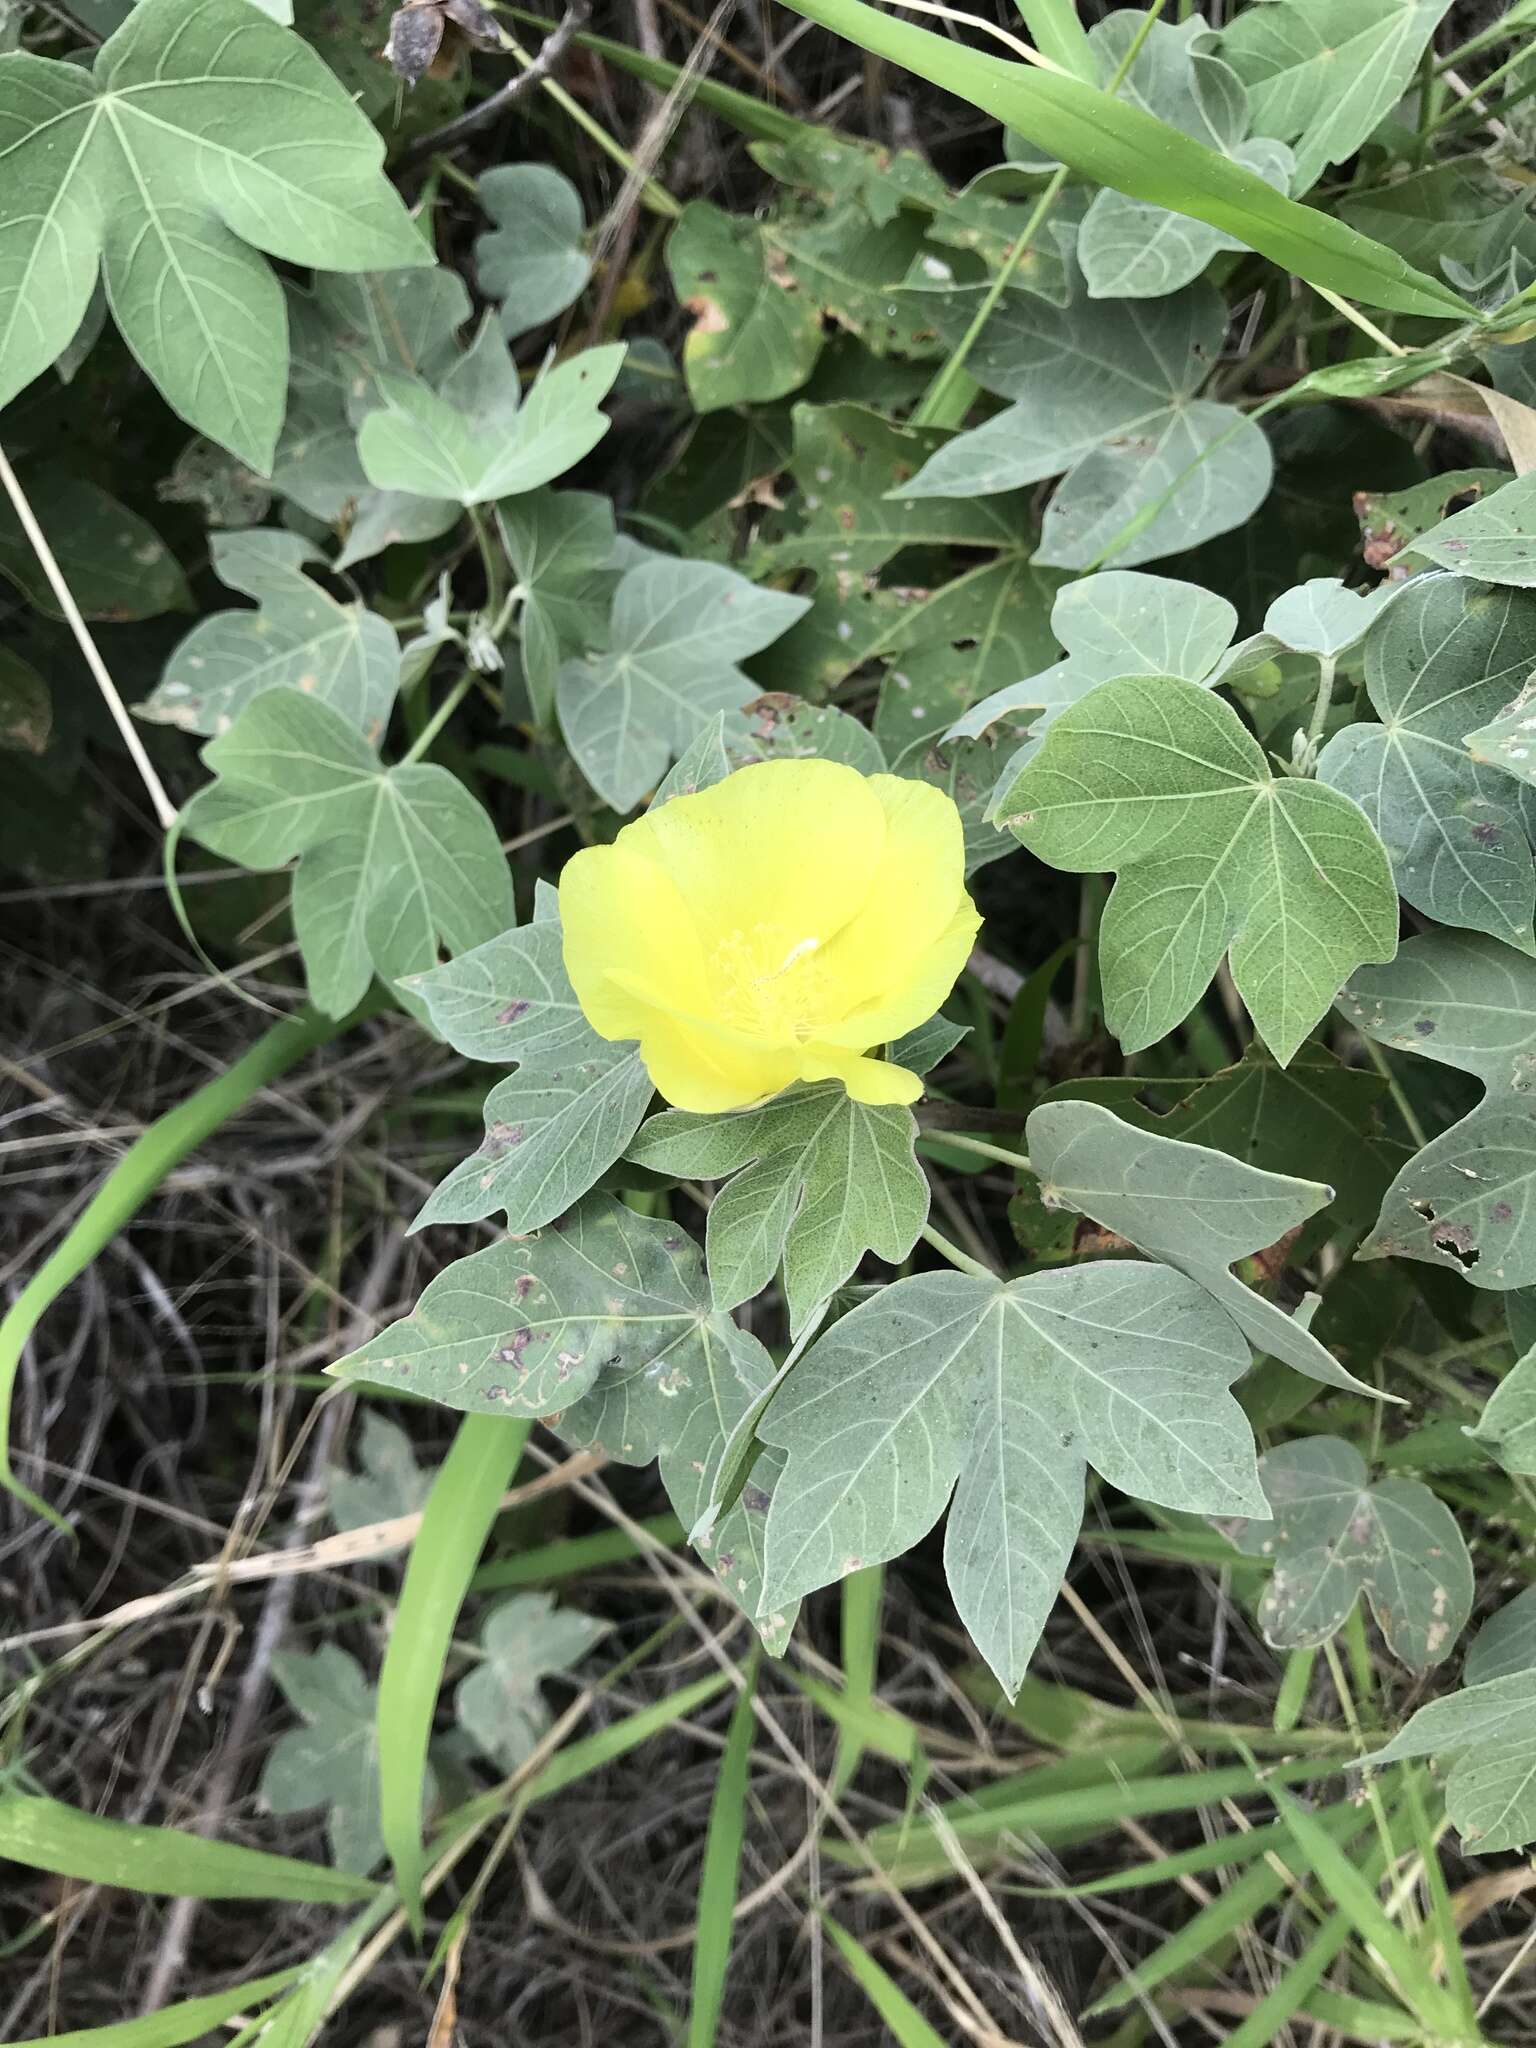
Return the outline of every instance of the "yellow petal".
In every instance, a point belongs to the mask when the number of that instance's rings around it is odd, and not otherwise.
[[[859,913],[844,926],[822,957],[822,968],[843,993],[845,1013],[885,991],[945,933],[965,898],[963,830],[957,807],[945,792],[927,783],[879,774],[865,784],[885,812],[886,831],[880,860]]]
[[[898,1037],[931,1019],[953,987],[972,948],[981,920],[968,896],[963,895],[947,929],[915,960],[903,963],[901,979],[820,1032],[819,1036],[829,1044],[863,1049]]]
[[[727,1034],[703,1031],[694,1022],[657,1011],[648,1016],[640,1038],[640,1055],[659,1094],[674,1107],[706,1114],[746,1107],[780,1092],[799,1078],[800,1064],[795,1053],[762,1051],[733,1045]]]
[[[806,1048],[804,1076],[809,1081],[828,1079],[840,1080],[853,1100],[871,1105],[915,1103],[923,1094],[923,1082],[917,1074],[896,1064],[851,1053],[829,1045],[817,1045]]]
[[[644,1020],[654,1008],[682,1007],[702,1014],[709,1007],[702,955],[692,917],[673,881],[634,851],[622,832],[615,845],[585,849],[573,856],[561,873],[559,893],[565,967],[580,1006],[596,1033],[610,1040],[639,1038]]]

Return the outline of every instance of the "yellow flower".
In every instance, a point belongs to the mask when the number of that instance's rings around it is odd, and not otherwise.
[[[918,1075],[866,1054],[931,1018],[955,983],[981,921],[964,887],[962,826],[954,801],[931,785],[812,758],[747,766],[707,790],[677,798],[623,828],[612,845],[583,850],[564,867],[559,889],[566,969],[586,1018],[605,1040],[635,1040],[658,1092],[678,1108],[712,1112],[752,1105],[801,1080],[839,1079],[854,1099],[870,1103],[914,1102],[923,1090]]]

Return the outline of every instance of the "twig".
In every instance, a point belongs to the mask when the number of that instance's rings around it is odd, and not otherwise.
[[[578,31],[583,27],[590,15],[590,0],[570,0],[560,20],[546,38],[527,67],[484,100],[438,130],[417,139],[402,152],[399,160],[403,166],[457,145],[496,119],[517,101],[553,75]]]
[[[0,448],[0,480],[51,587],[83,657],[102,694],[142,780],[162,830],[169,830],[178,817],[89,631],[47,539],[37,521],[29,501],[5,453]]]

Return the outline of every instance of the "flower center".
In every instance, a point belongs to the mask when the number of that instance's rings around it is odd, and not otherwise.
[[[721,1021],[753,1037],[784,1043],[804,1043],[813,1037],[825,1012],[828,993],[827,974],[817,955],[823,941],[816,935],[796,936],[777,925],[761,924],[729,933],[716,944],[710,959],[710,975]]]

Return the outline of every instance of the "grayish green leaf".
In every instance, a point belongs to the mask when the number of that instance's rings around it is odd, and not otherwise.
[[[1412,545],[1413,555],[1481,581],[1525,588],[1536,586],[1536,472],[1512,480],[1419,535]]]
[[[683,360],[690,398],[699,413],[748,401],[765,401],[800,387],[813,369],[823,343],[820,313],[814,299],[799,286],[755,219],[727,214],[707,201],[696,200],[687,204],[668,241],[667,261],[677,295],[694,322],[683,346]]]
[[[1529,1670],[1479,1682],[1419,1708],[1399,1734],[1366,1761],[1377,1765],[1426,1755],[1452,1759],[1445,1786],[1447,1812],[1469,1848],[1484,1855],[1522,1847],[1536,1837],[1536,1704]]]
[[[1130,678],[1101,685],[1055,721],[1040,750],[999,803],[1000,819],[1038,856],[1073,873],[1120,869],[1103,921],[1101,942],[1107,1023],[1128,1052],[1153,1044],[1190,1014],[1229,948],[1232,977],[1268,1047],[1284,1065],[1331,1004],[1343,980],[1364,960],[1389,960],[1397,942],[1397,897],[1385,851],[1361,811],[1340,793],[1308,780],[1273,777],[1262,750],[1227,704],[1196,685],[1170,678]]]
[[[0,58],[0,172],[7,190],[7,217],[0,247],[0,405],[10,399],[64,351],[84,318],[100,264],[115,318],[128,345],[175,411],[259,470],[271,462],[282,414],[287,360],[281,289],[255,251],[335,271],[425,264],[431,254],[380,170],[383,144],[329,70],[305,43],[238,0],[144,0],[97,54],[94,71],[22,52]]]
[[[946,345],[936,336],[923,308],[900,289],[915,266],[934,258],[925,237],[926,223],[914,212],[903,210],[881,225],[873,225],[862,207],[848,204],[809,224],[771,223],[767,229],[770,273],[776,265],[820,315],[859,338],[863,348],[878,359],[894,353],[912,360],[944,355]]]
[[[788,693],[769,692],[752,700],[739,715],[726,716],[722,725],[722,745],[733,768],[773,759],[796,758],[822,758],[849,764],[865,775],[885,772],[887,763],[878,739],[855,718],[831,705],[816,705]]]
[[[279,1736],[267,1754],[259,1786],[259,1798],[270,1811],[283,1816],[324,1806],[333,1862],[341,1869],[367,1874],[383,1859],[384,1845],[380,1831],[376,1694],[354,1658],[334,1644],[325,1644],[311,1654],[281,1653],[272,1660],[272,1675],[288,1703],[305,1724]],[[432,1798],[430,1769],[424,1785],[424,1800]]]
[[[1468,1687],[1511,1675],[1536,1671],[1536,1587],[1529,1587],[1489,1617],[1478,1632],[1467,1655],[1463,1681]]]
[[[423,1508],[432,1480],[432,1472],[420,1469],[408,1432],[370,1406],[363,1409],[357,1454],[359,1469],[355,1472],[342,1465],[329,1466],[326,1475],[326,1505],[331,1519],[338,1530],[351,1530],[412,1514]]]
[[[1365,653],[1366,687],[1381,723],[1349,725],[1329,742],[1317,762],[1318,777],[1358,803],[1387,848],[1399,892],[1410,904],[1442,923],[1482,931],[1528,951],[1535,950],[1536,878],[1520,792],[1503,773],[1470,759],[1462,737],[1505,705],[1536,664],[1536,598],[1454,577],[1429,575],[1412,579],[1370,630]]]
[[[889,1051],[892,1061],[922,1075],[932,1072],[969,1035],[972,1027],[955,1023],[941,1013],[892,1043]]]
[[[593,493],[540,490],[504,500],[497,508],[498,523],[523,596],[519,625],[524,675],[539,723],[553,725],[558,674],[563,661],[604,641],[609,609],[620,574],[614,558],[616,531],[611,501]]]
[[[614,596],[608,650],[565,663],[558,680],[557,701],[561,727],[580,769],[603,800],[620,812],[632,809],[718,713],[737,711],[757,694],[757,688],[736,663],[766,647],[807,610],[808,600],[760,588],[722,565],[654,558],[626,571]]]
[[[570,1671],[608,1631],[610,1625],[571,1608],[557,1608],[551,1592],[521,1593],[493,1608],[480,1629],[483,1660],[460,1682],[454,1697],[455,1718],[483,1755],[504,1771],[514,1771],[526,1761],[551,1725],[552,1715],[540,1688],[543,1679]]]
[[[1106,188],[1095,195],[1077,237],[1077,253],[1090,299],[1163,298],[1197,280],[1216,254],[1245,246],[1208,224]],[[1285,144],[1265,138],[1238,143],[1227,153],[1282,193],[1288,193],[1295,159]]]
[[[1536,1351],[1528,1352],[1514,1364],[1488,1401],[1471,1435],[1488,1447],[1506,1471],[1519,1475],[1536,1475]]]
[[[904,1551],[928,1532],[955,1490],[944,1555],[956,1606],[1009,1696],[1017,1690],[1061,1581],[1080,1524],[1086,1463],[1123,1490],[1169,1505],[1235,1501],[1239,1513],[1262,1501],[1249,1426],[1228,1390],[1247,1362],[1235,1327],[1191,1281],[1160,1268],[1108,1261],[1058,1269],[1005,1284],[958,1274],[921,1275],[890,1285],[835,1324],[804,1358],[761,1418],[759,1434],[789,1454],[769,1515],[767,1603],[788,1599]]]
[[[1317,1436],[1286,1443],[1261,1458],[1259,1470],[1273,1514],[1234,1525],[1229,1532],[1245,1555],[1269,1558],[1275,1566],[1258,1611],[1265,1639],[1281,1650],[1316,1647],[1332,1639],[1364,1593],[1393,1655],[1420,1674],[1446,1659],[1465,1626],[1474,1598],[1473,1570],[1465,1542],[1449,1509],[1419,1481],[1392,1475],[1371,1486],[1365,1461],[1353,1445],[1335,1436]]]
[[[583,222],[579,193],[561,172],[548,165],[526,163],[493,167],[479,175],[478,197],[497,226],[475,240],[474,257],[480,290],[500,303],[502,332],[511,340],[560,315],[579,297],[589,278],[592,264],[582,248]]]
[[[1331,1191],[1322,1185],[1262,1170],[1217,1151],[1133,1129],[1101,1106],[1086,1102],[1056,1102],[1040,1105],[1028,1120],[1026,1141],[1045,1207],[1082,1213],[1204,1288],[1230,1316],[1254,1348],[1321,1382],[1374,1394],[1345,1370],[1305,1328],[1305,1315],[1295,1318],[1241,1283],[1230,1269],[1234,1262],[1277,1243],[1329,1201]]]
[[[258,609],[222,612],[203,618],[170,657],[157,689],[137,709],[141,717],[207,736],[226,731],[243,707],[268,688],[283,687],[327,704],[374,745],[382,738],[399,684],[400,650],[393,626],[358,601],[342,605],[305,572],[310,563],[323,559],[304,537],[278,528],[210,536],[211,566],[228,587],[257,599]]]
[[[716,1116],[669,1110],[649,1121],[629,1150],[630,1159],[665,1174],[727,1181],[709,1206],[707,1258],[715,1306],[729,1309],[761,1292],[782,1262],[793,1333],[801,1329],[813,1310],[855,1271],[867,1250],[894,1266],[908,1255],[928,1214],[929,1190],[915,1155],[916,1126],[909,1108],[859,1104],[838,1084],[818,1084],[789,1091],[761,1107]]]

